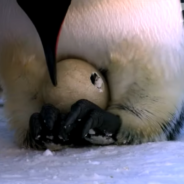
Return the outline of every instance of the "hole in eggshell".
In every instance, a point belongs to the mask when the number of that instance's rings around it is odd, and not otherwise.
[[[97,77],[97,74],[96,73],[92,73],[90,78],[93,85],[95,85],[95,81]]]
[[[102,90],[103,86],[103,81],[101,77],[95,72],[93,72],[90,77],[91,83],[100,91],[98,92],[103,92],[103,88]]]

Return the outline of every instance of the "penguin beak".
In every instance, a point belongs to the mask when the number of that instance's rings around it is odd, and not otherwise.
[[[47,0],[40,2],[41,1],[25,0],[16,0],[19,5],[24,11],[30,19],[34,25],[40,37],[43,47],[47,65],[50,77],[51,80],[53,85],[56,86],[57,84],[57,80],[56,75],[57,77],[56,64],[57,42],[61,28],[63,22],[68,9],[71,2],[71,0],[65,0],[59,1],[51,0]]]

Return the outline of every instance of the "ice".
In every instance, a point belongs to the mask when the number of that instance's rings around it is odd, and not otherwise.
[[[3,116],[2,108],[0,108],[0,144],[1,148],[0,153],[0,184],[184,184],[184,132],[177,141],[173,141],[143,144],[134,146],[110,146],[100,147],[102,146],[79,148],[66,148],[60,151],[52,152],[50,150],[42,151],[37,151],[21,149],[16,146],[13,139],[13,132],[9,131],[4,117]]]

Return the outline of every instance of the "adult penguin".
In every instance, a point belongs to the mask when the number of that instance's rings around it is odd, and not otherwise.
[[[183,125],[183,115],[184,85],[183,81],[184,57],[183,48],[184,42],[181,3],[177,0],[138,0],[100,0],[73,0],[65,17],[64,15],[71,1],[58,1],[61,5],[46,0],[39,9],[36,1],[22,1],[2,0],[0,22],[2,28],[0,40],[0,75],[6,101],[5,108],[9,123],[15,131],[16,139],[20,146],[42,149],[59,149],[67,142],[79,137],[93,144],[137,144],[145,142],[175,139]],[[45,64],[45,57],[47,62],[53,84],[56,85],[55,62],[68,58],[82,58],[99,69],[105,70],[110,91],[110,99],[108,108],[104,111],[89,101],[81,99],[72,106],[68,114],[64,115],[51,105],[43,105],[42,98],[40,93],[44,76],[47,71]],[[63,14],[57,25],[52,24],[60,16],[59,12]],[[57,44],[56,60],[54,53]],[[42,108],[41,113],[36,113]],[[53,14],[50,9],[54,10]]]

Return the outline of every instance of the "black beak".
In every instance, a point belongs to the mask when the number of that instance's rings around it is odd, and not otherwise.
[[[36,28],[40,37],[43,47],[50,76],[52,82],[55,87],[57,85],[56,72],[56,61],[57,39],[60,32],[61,27],[69,6],[71,2],[71,0],[45,0],[41,2],[42,1],[36,0],[17,0],[17,1],[19,5],[25,12],[31,20]]]

